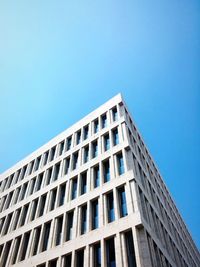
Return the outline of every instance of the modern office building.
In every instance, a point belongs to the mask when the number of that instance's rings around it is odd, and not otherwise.
[[[0,176],[0,266],[49,267],[142,267],[200,267],[200,255],[160,175],[158,170],[135,125],[120,94],[119,94],[21,161]]]

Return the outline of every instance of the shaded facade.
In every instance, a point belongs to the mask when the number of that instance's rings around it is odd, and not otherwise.
[[[0,266],[69,267],[156,267],[181,266],[196,267],[200,266],[200,258],[199,253],[153,161],[134,123],[120,94],[119,94],[81,120],[1,175],[0,180]]]

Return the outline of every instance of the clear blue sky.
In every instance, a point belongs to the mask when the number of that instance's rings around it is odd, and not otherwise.
[[[2,172],[55,136],[63,130],[119,92],[122,93],[137,124],[185,221],[189,228],[196,243],[200,246],[200,235],[199,231],[200,221],[200,181],[199,177],[200,157],[200,21],[200,4],[199,0],[127,1],[50,1],[8,1],[1,0],[0,5],[0,164],[0,172]]]

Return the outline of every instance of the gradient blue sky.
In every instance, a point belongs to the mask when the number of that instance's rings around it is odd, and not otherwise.
[[[49,1],[8,1],[0,1],[0,160],[0,173],[5,170],[113,96],[121,91],[147,145],[150,150],[179,209],[196,243],[200,246],[200,202],[199,198],[200,190],[199,168],[200,164],[200,45],[200,4],[199,0],[127,1]]]

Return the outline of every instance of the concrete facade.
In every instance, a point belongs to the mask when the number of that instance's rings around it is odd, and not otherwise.
[[[98,266],[107,267],[156,267],[181,266],[196,267],[200,266],[200,255],[160,175],[158,170],[135,125],[120,94],[119,94],[11,168],[0,175],[0,267],[12,266],[57,267],[61,266],[92,267]]]

